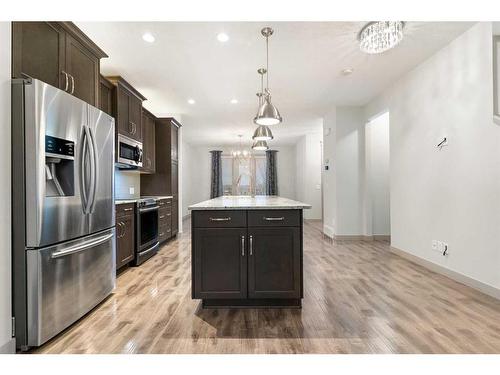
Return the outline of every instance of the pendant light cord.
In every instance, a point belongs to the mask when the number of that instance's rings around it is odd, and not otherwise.
[[[267,92],[269,89],[269,61],[268,42],[269,38],[270,37],[266,36],[266,70],[267,68],[266,77],[266,86]]]

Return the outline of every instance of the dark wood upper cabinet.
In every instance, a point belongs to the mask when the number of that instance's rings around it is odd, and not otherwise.
[[[241,299],[247,297],[247,255],[245,239],[246,235],[246,228],[196,228],[193,235],[193,261],[194,265],[193,286],[192,294],[193,298],[206,299]]]
[[[113,104],[113,91],[114,87],[112,83],[110,82],[104,77],[100,74],[99,87],[99,108],[103,111],[112,116],[113,110],[112,106]]]
[[[146,173],[155,173],[156,160],[155,155],[155,124],[156,120],[155,116],[145,109],[142,109],[142,125],[143,147],[143,167],[141,168],[141,172]]]
[[[12,75],[15,79],[26,75],[35,78],[66,91],[94,106],[99,106],[99,73],[100,59],[108,56],[80,30],[80,29],[70,22],[12,22]]]
[[[180,125],[175,119],[172,119],[171,124],[171,157],[172,161],[178,161],[178,133]]]
[[[147,99],[141,94],[131,85],[120,76],[105,77],[109,81],[115,86],[113,92],[113,116],[115,117],[117,133],[133,139],[142,142],[142,102]]]
[[[70,92],[75,96],[89,103],[93,103],[98,104],[99,80],[99,67],[100,69],[99,59],[89,51],[75,38],[70,35],[66,35],[66,71],[70,77],[70,84],[71,88]]]
[[[172,135],[178,136],[178,131],[172,132],[172,126],[178,127],[180,124],[172,118],[157,118],[155,124],[155,174],[141,174],[141,195],[173,195],[175,200],[178,193],[177,165],[177,161],[172,160],[172,143],[178,144],[178,139],[172,140]]]

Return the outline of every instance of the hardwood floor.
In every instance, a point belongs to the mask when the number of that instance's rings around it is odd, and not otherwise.
[[[324,240],[313,225],[307,223],[304,228],[304,274],[305,296],[302,309],[222,309],[202,310],[199,301],[190,300],[190,233],[185,233],[163,247],[159,254],[141,266],[129,269],[118,276],[116,292],[80,321],[41,348],[35,353],[500,353],[500,302],[479,292],[390,253],[388,243],[355,241],[331,242]]]

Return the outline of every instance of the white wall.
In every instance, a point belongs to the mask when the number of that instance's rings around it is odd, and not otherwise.
[[[217,146],[198,146],[189,144],[184,141],[185,154],[189,153],[186,164],[188,166],[184,178],[183,193],[186,198],[184,202],[182,215],[184,216],[189,214],[187,207],[192,204],[209,199],[210,199],[210,167],[211,159],[210,150],[221,150],[225,153],[229,153],[235,147],[228,146],[219,147]],[[295,146],[279,146],[270,148],[278,150],[277,157],[278,188],[280,196],[292,199],[295,199],[296,176],[295,167],[296,169]]]
[[[309,219],[322,219],[321,175],[321,151],[323,136],[324,135],[320,132],[306,134],[300,138],[295,147],[296,167],[296,200],[311,204],[312,208],[304,211],[304,218]]]
[[[478,23],[440,51],[405,76],[366,106],[365,113],[368,118],[386,109],[390,111],[390,139],[391,240],[394,247],[495,288],[500,289],[500,126],[492,122],[493,105],[492,88],[492,32],[490,23]],[[431,250],[432,239],[446,241],[449,245],[449,256],[445,257]],[[435,146],[444,135],[450,143],[440,151]]]
[[[14,341],[11,337],[11,318],[12,314],[11,297],[11,194],[11,136],[10,132],[11,128],[11,117],[10,119],[11,107],[10,103],[11,97],[11,22],[0,22],[0,43],[2,50],[0,57],[0,150],[1,154],[0,161],[0,180],[4,182],[0,186],[0,221],[2,224],[0,227],[0,353],[13,353],[15,349]]]
[[[194,157],[193,152],[192,146],[184,141],[183,140],[182,145],[183,174],[182,179],[182,192],[183,198],[182,209],[182,213],[180,217],[184,217],[190,214],[187,208],[192,203],[192,190],[196,188],[193,184],[191,173],[193,169],[193,164],[192,162]]]
[[[334,107],[323,117],[323,158],[322,181],[323,187],[322,191],[323,197],[323,232],[330,237],[334,238],[336,222],[336,191],[335,187],[336,181],[336,175],[334,165],[336,146],[335,148],[336,138],[336,107]]]
[[[367,207],[365,207],[366,213],[372,217],[365,217],[367,228],[364,232],[368,235],[390,235],[390,158],[389,135],[390,121],[389,112],[385,112],[367,123],[365,130],[366,155],[365,160],[366,185],[365,190],[367,195],[366,200]]]
[[[337,107],[336,112],[336,121],[335,154],[333,162],[333,167],[335,170],[335,188],[336,202],[335,235],[356,235],[363,234],[364,228],[363,202],[365,170],[364,171],[365,155],[364,157],[365,148],[363,110],[359,107]]]

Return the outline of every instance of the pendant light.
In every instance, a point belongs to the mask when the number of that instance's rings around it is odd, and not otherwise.
[[[255,115],[254,122],[258,125],[266,125],[264,126],[274,125],[278,124],[282,122],[282,118],[277,108],[272,104],[271,99],[271,94],[269,88],[269,50],[268,46],[269,38],[274,32],[272,28],[266,27],[261,30],[261,34],[266,38],[266,88],[256,116]]]
[[[270,128],[268,126],[264,125],[259,125],[255,131],[252,138],[255,141],[266,141],[271,140],[273,139],[273,135]],[[261,68],[256,71],[260,74],[261,78],[261,88],[260,92],[256,94],[258,98],[258,101],[259,109],[262,103],[264,94],[263,91],[263,76],[267,71],[266,69],[262,68]]]
[[[258,151],[265,151],[269,148],[266,141],[257,141],[252,145],[252,149]]]
[[[252,139],[255,141],[265,141],[272,140],[273,136],[270,128],[269,127],[264,125],[259,125],[261,126],[258,126],[253,135]]]

